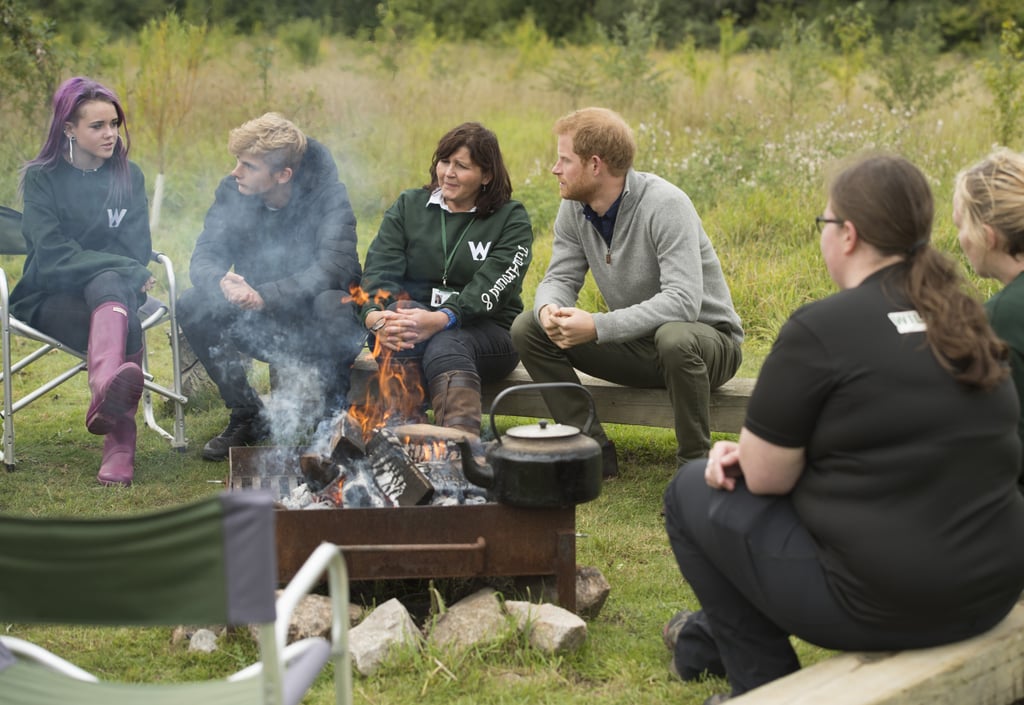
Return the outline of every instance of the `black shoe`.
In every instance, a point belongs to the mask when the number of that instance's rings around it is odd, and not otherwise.
[[[670,651],[674,651],[676,643],[682,630],[687,622],[695,613],[692,611],[683,609],[677,612],[673,616],[663,628],[663,641],[666,647]]]
[[[227,428],[220,434],[212,439],[203,447],[202,456],[205,460],[216,461],[225,460],[229,454],[229,449],[234,446],[244,446],[253,444],[266,439],[269,435],[269,430],[260,412],[233,410]]]
[[[616,452],[614,444],[611,440],[606,440],[601,447],[602,455],[602,478],[607,479],[617,477],[618,473],[618,466]]]

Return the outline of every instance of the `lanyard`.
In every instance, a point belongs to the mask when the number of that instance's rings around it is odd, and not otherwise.
[[[451,253],[448,252],[447,245],[446,220],[445,210],[441,207],[441,230],[443,253],[445,258],[442,276],[442,286],[447,286],[447,273],[458,247],[475,221],[475,215],[465,227],[453,247]]]

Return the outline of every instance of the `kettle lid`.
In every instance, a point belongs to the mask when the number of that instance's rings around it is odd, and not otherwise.
[[[541,420],[534,424],[511,427],[505,433],[512,438],[529,439],[554,439],[571,437],[580,433],[580,429],[574,426],[555,423],[551,424],[546,420]]]

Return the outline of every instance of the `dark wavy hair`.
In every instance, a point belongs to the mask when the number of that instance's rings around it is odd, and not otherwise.
[[[482,220],[495,212],[507,203],[511,198],[512,191],[511,180],[504,162],[498,140],[494,132],[476,122],[466,122],[452,129],[441,138],[434,152],[430,168],[430,181],[424,188],[434,190],[439,187],[436,171],[437,164],[463,146],[467,148],[474,163],[482,169],[483,173],[491,176],[491,180],[478,194],[475,203],[477,209],[476,217]]]
[[[854,224],[859,237],[885,255],[901,255],[904,261],[894,277],[886,285],[899,284],[925,322],[927,340],[937,359],[958,381],[971,387],[991,389],[1009,374],[1007,345],[995,335],[980,302],[968,292],[967,285],[956,262],[930,245],[934,211],[933,196],[926,177],[916,166],[902,157],[884,154],[873,154],[860,158],[839,172],[829,186],[829,197],[835,217]]]
[[[19,191],[23,189],[24,174],[30,168],[36,166],[51,170],[62,160],[67,151],[68,139],[64,132],[66,123],[78,121],[83,104],[93,101],[104,101],[114,106],[123,134],[123,138],[119,135],[110,159],[113,175],[111,181],[111,199],[114,204],[126,202],[131,197],[131,179],[127,157],[130,146],[130,139],[124,110],[115,92],[96,81],[85,77],[78,76],[68,79],[58,87],[53,96],[51,120],[46,140],[37,156],[23,165],[20,174]]]

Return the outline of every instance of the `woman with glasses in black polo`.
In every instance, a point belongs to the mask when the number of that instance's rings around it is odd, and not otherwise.
[[[873,154],[846,167],[832,182],[825,211],[817,220],[825,265],[841,292],[798,309],[784,325],[761,370],[738,442],[719,441],[707,459],[682,466],[665,494],[666,527],[680,570],[701,603],[701,611],[677,613],[663,632],[673,652],[672,670],[687,680],[708,673],[728,676],[733,697],[800,668],[790,635],[829,649],[883,651],[934,646],[975,636],[998,623],[1014,606],[1024,587],[1024,554],[1006,547],[1024,544],[1024,500],[1017,491],[1021,446],[1017,436],[1018,400],[1009,375],[1006,345],[992,332],[981,304],[966,293],[956,263],[930,246],[934,202],[925,175],[903,158]]]

